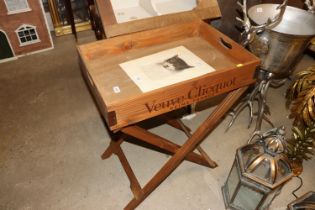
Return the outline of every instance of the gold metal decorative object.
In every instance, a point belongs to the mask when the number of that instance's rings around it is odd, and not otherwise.
[[[289,87],[287,91],[287,106],[290,106],[291,112],[290,117],[294,119],[294,125],[298,124],[299,121],[303,121],[306,125],[306,126],[310,126],[314,125],[315,117],[315,65],[310,67],[306,70],[296,74],[295,79]]]
[[[302,168],[302,161],[311,159],[311,155],[315,155],[315,65],[305,70],[300,72],[296,74],[294,79],[287,91],[286,97],[287,99],[287,107],[291,110],[290,118],[293,118],[292,138],[288,142],[288,146],[287,155],[292,162],[296,165],[296,163],[300,163]]]

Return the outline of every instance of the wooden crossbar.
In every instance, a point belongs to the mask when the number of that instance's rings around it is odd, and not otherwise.
[[[134,209],[178,167],[183,160],[187,160],[204,166],[211,167],[211,163],[215,163],[199,145],[206,136],[213,130],[224,115],[247,89],[247,87],[243,87],[228,94],[226,97],[216,108],[203,123],[199,126],[195,132],[191,134],[189,129],[180,121],[175,121],[169,120],[166,122],[174,127],[185,132],[189,139],[181,146],[150,132],[138,126],[134,125],[126,127],[121,130],[121,133],[129,135],[154,146],[170,152],[174,154],[161,168],[142,189],[129,163],[120,146],[124,139],[122,138],[117,141],[112,140],[110,144],[101,157],[104,159],[110,157],[113,153],[117,155],[127,175],[130,182],[130,187],[135,197],[126,205],[125,210],[130,210]],[[193,152],[196,148],[202,154],[199,155]]]

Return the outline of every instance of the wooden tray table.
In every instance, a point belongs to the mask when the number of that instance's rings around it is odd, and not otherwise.
[[[119,2],[119,0],[95,0],[96,5],[97,13],[101,21],[105,35],[108,38],[116,36],[121,35],[163,27],[164,26],[200,19],[207,20],[221,17],[221,13],[218,5],[217,0],[196,0],[196,7],[191,10],[186,11],[182,11],[160,15],[154,15],[153,13],[151,17],[140,18],[128,21],[121,22],[116,18],[117,13],[123,13],[119,12],[115,9],[115,4],[124,5],[125,6],[119,6],[127,9],[125,5],[132,4],[132,2],[137,2],[141,3],[145,6],[150,2],[154,2],[159,0],[130,0],[126,2],[126,0]],[[169,0],[169,2],[174,1],[174,5],[180,6],[182,0]],[[140,11],[131,16],[140,15]],[[152,10],[149,4],[147,10]],[[137,11],[135,8],[131,8],[129,10]]]
[[[245,91],[248,85],[254,83],[253,77],[256,68],[259,64],[259,60],[253,55],[224,35],[202,21],[194,21],[113,38],[79,46],[78,49],[82,73],[108,126],[112,141],[102,156],[103,159],[110,157],[113,153],[118,156],[130,181],[134,197],[124,209],[133,209],[141,203],[184,159],[202,165],[213,168],[217,165],[204,151],[199,145],[209,132],[213,130],[220,120]],[[216,71],[191,79],[151,91],[143,93],[119,66],[121,63],[178,46],[184,46],[208,64],[214,67]],[[126,158],[120,146],[126,136],[131,136],[173,155],[158,172],[145,186],[141,187]],[[229,93],[210,115],[193,134],[180,120],[167,117],[167,113],[180,108],[225,93]],[[184,132],[188,137],[185,143],[181,146],[148,131],[138,125],[137,123],[154,117],[164,118],[167,124]],[[200,154],[193,152],[194,148],[198,150]],[[115,90],[118,86],[119,91]]]

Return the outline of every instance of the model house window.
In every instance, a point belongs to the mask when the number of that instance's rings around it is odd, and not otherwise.
[[[40,41],[37,33],[36,28],[35,26],[27,25],[22,25],[15,31],[17,34],[18,38],[20,42],[20,46],[28,45],[31,44],[36,43]]]
[[[5,2],[8,12],[8,14],[13,14],[23,12],[30,11],[31,9],[29,7],[27,0],[7,0],[3,1]]]

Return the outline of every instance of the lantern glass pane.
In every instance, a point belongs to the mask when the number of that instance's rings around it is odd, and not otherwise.
[[[242,155],[242,159],[245,166],[245,168],[255,160],[259,155],[263,154],[263,148],[258,145],[251,145],[243,147],[241,151]]]
[[[227,182],[227,186],[229,198],[229,201],[235,192],[237,186],[239,182],[239,178],[238,173],[237,164],[235,160],[229,176]]]
[[[272,182],[271,177],[272,179],[271,174],[270,161],[267,159],[263,159],[258,165],[252,173],[253,174],[257,177],[263,180],[264,180],[269,183]]]
[[[277,173],[276,182],[278,182],[285,178],[291,174],[291,170],[289,165],[284,161],[280,159],[278,162]]]
[[[240,207],[240,209],[252,210],[256,209],[260,202],[263,197],[263,194],[250,188],[246,186],[242,185],[237,193],[237,194],[233,202],[234,205]]]
[[[281,188],[278,188],[274,190],[275,191],[270,192],[262,205],[262,208],[260,209],[268,209],[269,205],[270,205],[274,198],[277,194],[278,192]]]

